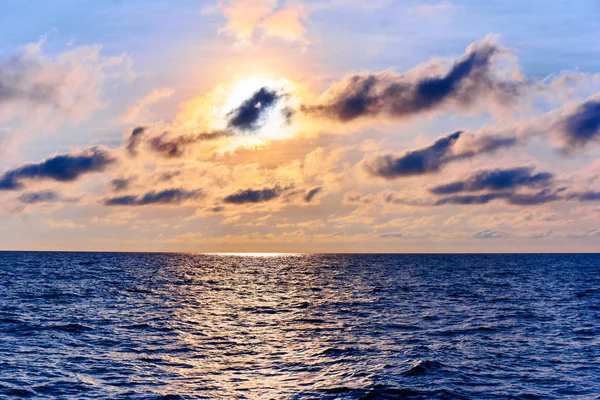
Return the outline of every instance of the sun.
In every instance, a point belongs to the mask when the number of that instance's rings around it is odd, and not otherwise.
[[[261,89],[267,90],[278,94],[277,100],[262,112],[259,123],[251,132],[237,132],[233,144],[251,147],[263,145],[269,141],[280,140],[291,137],[294,133],[294,126],[291,118],[293,111],[298,108],[299,102],[295,85],[290,81],[284,78],[273,79],[273,78],[254,76],[234,82],[226,89],[226,94],[218,110],[218,119],[222,129],[227,129],[231,114]],[[254,106],[258,108],[265,107],[258,101]]]
[[[300,96],[301,90],[297,84],[285,78],[260,75],[252,75],[226,82],[222,82],[205,95],[196,97],[182,104],[180,111],[175,119],[175,124],[184,131],[195,133],[225,133],[220,140],[206,144],[216,146],[212,149],[219,153],[228,153],[240,147],[261,147],[273,141],[285,140],[294,136],[299,132],[299,123],[296,112],[301,106]],[[261,90],[276,94],[276,98],[268,104],[263,104],[258,101],[250,106],[261,110],[255,113],[258,117],[253,123],[251,129],[242,129],[232,124],[232,115],[244,105],[248,108],[248,101]]]

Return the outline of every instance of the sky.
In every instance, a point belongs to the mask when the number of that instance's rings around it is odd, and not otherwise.
[[[552,2],[533,0],[478,1],[348,0],[158,0],[56,1],[3,0],[0,27],[0,250],[252,252],[595,252],[600,246],[600,32],[600,4],[596,1]]]

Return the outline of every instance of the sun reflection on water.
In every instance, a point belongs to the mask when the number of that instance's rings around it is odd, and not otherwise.
[[[233,252],[229,253],[225,252],[219,253],[202,253],[206,255],[221,256],[249,257],[296,257],[303,256],[305,253],[278,253],[272,252],[274,253],[268,252]]]

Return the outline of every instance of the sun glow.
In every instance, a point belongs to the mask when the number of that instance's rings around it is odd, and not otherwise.
[[[206,95],[196,97],[182,104],[180,111],[175,120],[175,125],[192,135],[196,133],[207,133],[228,132],[218,141],[204,144],[207,146],[214,146],[212,150],[217,153],[226,153],[231,152],[240,147],[261,147],[271,142],[290,138],[299,132],[299,124],[298,115],[293,113],[300,107],[301,88],[295,83],[287,79],[260,75],[253,75],[225,83],[221,83]],[[276,94],[276,99],[260,112],[257,119],[252,121],[252,129],[231,125],[232,115],[243,105],[262,89]],[[257,102],[254,107],[259,108],[266,106]]]
[[[263,145],[269,141],[286,139],[294,135],[294,127],[290,117],[293,110],[297,109],[299,102],[295,85],[285,78],[274,79],[263,77],[253,77],[238,81],[230,86],[222,88],[223,100],[216,110],[217,114],[214,119],[217,123],[216,129],[226,129],[231,113],[239,107],[256,93],[263,88],[277,93],[279,97],[261,116],[256,128],[247,132],[239,131],[230,144],[234,147],[254,147]],[[264,106],[258,103],[254,106],[258,108]]]

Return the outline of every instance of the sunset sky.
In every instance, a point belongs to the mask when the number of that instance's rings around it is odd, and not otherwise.
[[[3,0],[0,19],[0,249],[232,252],[471,252],[598,251],[600,243],[600,5],[599,1],[532,1],[270,0],[174,1],[158,0],[63,1]]]

